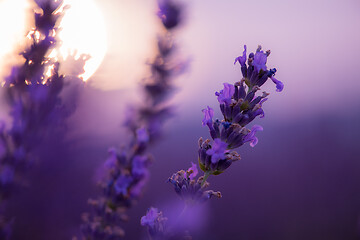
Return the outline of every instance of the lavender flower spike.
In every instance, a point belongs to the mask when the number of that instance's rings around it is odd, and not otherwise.
[[[219,92],[216,92],[215,95],[219,97],[217,98],[220,104],[225,103],[223,104],[229,105],[231,104],[231,100],[235,92],[235,88],[234,85],[228,83],[224,83],[224,89]]]
[[[249,133],[245,136],[243,141],[244,143],[250,141],[250,146],[253,147],[258,143],[258,139],[259,138],[255,137],[255,133],[258,131],[263,131],[263,128],[259,125],[254,125]]]

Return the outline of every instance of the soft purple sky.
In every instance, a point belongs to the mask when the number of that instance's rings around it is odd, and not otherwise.
[[[272,105],[276,106],[281,103],[281,111],[296,118],[308,111],[315,112],[329,111],[343,107],[344,103],[348,106],[360,102],[356,88],[360,86],[358,71],[360,64],[356,57],[360,54],[360,29],[356,26],[360,21],[360,2],[355,0],[336,1],[332,0],[298,1],[269,1],[265,0],[255,1],[223,1],[210,0],[206,1],[184,1],[187,7],[186,22],[182,30],[178,32],[177,38],[184,57],[191,59],[191,71],[178,81],[180,91],[175,100],[185,110],[197,111],[208,104],[214,92],[222,87],[222,82],[232,82],[240,78],[239,66],[233,66],[233,59],[242,53],[243,45],[247,43],[249,51],[255,51],[259,43],[266,49],[271,49],[272,53],[268,61],[268,66],[278,68],[277,78],[285,83],[285,91],[280,95],[274,92],[275,87],[269,83],[265,85],[266,90],[272,94]],[[98,72],[93,78],[96,86],[108,89],[134,87],[146,72],[144,64],[151,54],[155,43],[156,21],[154,14],[156,10],[154,1],[128,0],[118,1],[96,1],[104,13],[108,26],[109,52]],[[275,108],[270,111],[280,111],[280,107]]]

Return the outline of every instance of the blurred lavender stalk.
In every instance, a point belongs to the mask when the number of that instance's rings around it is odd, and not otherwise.
[[[268,70],[266,65],[267,59],[270,54],[269,50],[265,52],[261,50],[261,46],[259,46],[255,53],[250,53],[248,59],[247,58],[245,45],[243,55],[236,58],[234,64],[239,62],[243,77],[241,81],[234,84],[224,83],[224,88],[219,92],[215,93],[219,102],[221,111],[224,117],[222,120],[213,120],[214,110],[208,106],[207,108],[202,110],[204,114],[203,126],[208,126],[212,140],[199,138],[198,163],[200,168],[205,174],[197,178],[198,170],[196,164],[192,163],[192,165],[187,171],[183,170],[176,172],[169,178],[169,182],[174,186],[175,192],[185,201],[185,207],[192,206],[204,202],[214,196],[220,198],[222,193],[211,190],[206,190],[209,186],[207,180],[210,175],[218,175],[222,173],[234,162],[240,160],[240,155],[235,151],[231,151],[249,142],[252,148],[258,143],[258,139],[255,135],[257,131],[263,131],[262,127],[258,125],[252,126],[251,130],[245,127],[257,117],[263,118],[265,116],[262,107],[263,103],[267,100],[268,93],[264,92],[260,95],[256,95],[262,85],[270,78],[276,85],[276,91],[280,93],[285,85],[274,77],[276,70],[275,68]],[[152,239],[166,239],[175,233],[167,232],[161,212],[155,211],[153,207],[152,207],[142,219],[141,224],[147,227]],[[161,228],[157,226],[161,223]]]
[[[6,212],[6,202],[18,186],[24,185],[26,179],[25,174],[29,167],[33,164],[36,159],[36,151],[41,145],[43,139],[48,135],[55,135],[60,138],[61,130],[64,130],[64,120],[75,111],[73,106],[65,106],[60,96],[64,88],[66,80],[64,76],[58,74],[59,64],[56,59],[49,57],[49,53],[56,48],[58,41],[56,37],[58,30],[58,24],[63,14],[60,9],[63,3],[63,0],[36,0],[35,2],[41,13],[35,13],[35,27],[29,32],[28,37],[31,41],[31,45],[21,54],[25,61],[23,65],[13,67],[10,76],[6,78],[3,86],[7,101],[11,110],[10,114],[13,121],[10,128],[6,128],[4,121],[0,123],[0,239],[10,239],[12,219]]]
[[[182,21],[181,14],[182,9],[180,5],[168,0],[158,2],[159,6],[159,10],[158,14],[164,27],[164,33],[158,37],[158,52],[153,61],[149,64],[151,70],[152,76],[143,81],[143,89],[145,96],[144,102],[137,106],[130,106],[126,115],[125,125],[132,134],[132,139],[126,149],[117,150],[113,148],[108,151],[110,155],[105,163],[106,173],[106,177],[100,182],[103,194],[95,200],[90,198],[88,202],[93,208],[92,213],[86,213],[82,216],[84,222],[81,227],[82,236],[81,239],[119,239],[124,237],[125,232],[121,226],[128,218],[126,212],[142,194],[143,189],[149,178],[149,166],[153,158],[147,152],[148,146],[160,137],[162,128],[163,122],[171,116],[171,107],[166,101],[174,89],[172,82],[175,76],[183,72],[186,65],[184,61],[178,61],[172,31],[178,27]]]

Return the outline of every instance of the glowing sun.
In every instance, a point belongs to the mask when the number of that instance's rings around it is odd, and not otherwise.
[[[66,60],[71,54],[73,58],[77,59],[85,55],[91,56],[86,62],[84,68],[85,72],[79,76],[85,81],[93,75],[102,62],[107,50],[107,36],[104,18],[98,6],[96,5],[95,0],[64,0],[64,5],[71,6],[65,12],[64,16],[60,24],[61,31],[58,32],[58,36],[61,41],[61,47],[50,54],[54,57]],[[25,12],[31,6],[27,0],[0,0],[0,31],[3,33],[0,39],[0,77],[5,73],[1,70],[4,66],[2,62],[19,47],[19,41],[24,38],[25,31],[31,29],[25,29],[26,18],[31,16]]]

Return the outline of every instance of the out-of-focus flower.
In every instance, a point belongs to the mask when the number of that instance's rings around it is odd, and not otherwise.
[[[181,19],[182,7],[177,3],[176,3],[172,0],[158,0],[158,2],[159,10],[158,15],[162,21],[162,22],[166,29],[172,29],[176,27],[181,23]]]
[[[123,236],[110,234],[114,228],[119,230],[121,223],[126,219],[126,212],[139,198],[150,177],[149,166],[152,158],[147,152],[149,146],[155,142],[161,136],[163,124],[172,114],[174,108],[166,102],[173,92],[174,88],[172,81],[177,76],[183,72],[186,65],[176,54],[176,47],[172,35],[172,31],[180,24],[182,7],[169,0],[159,1],[159,16],[165,29],[165,33],[158,36],[158,52],[151,62],[149,61],[151,76],[143,80],[142,85],[142,89],[145,96],[143,102],[133,106],[129,106],[125,114],[126,118],[124,124],[132,134],[131,140],[121,155],[117,154],[115,150],[110,150],[110,156],[105,164],[106,168],[105,178],[101,180],[101,186],[104,194],[97,199],[96,202],[105,202],[107,207],[102,208],[97,205],[93,205],[94,209],[88,216],[81,227],[82,231],[82,239],[88,239],[90,240],[101,239],[117,240]],[[158,232],[161,227],[160,223],[162,218],[151,219],[151,216],[155,216],[153,208],[142,220],[142,224],[147,224],[150,232],[154,233]],[[99,228],[93,228],[94,225],[106,226],[108,231],[100,231]],[[192,176],[196,175],[194,167],[192,171]],[[118,209],[124,210],[119,213]],[[152,225],[150,219],[154,220]],[[96,219],[101,219],[100,223]],[[101,234],[99,238],[99,230]]]
[[[152,239],[163,239],[165,236],[165,224],[167,220],[167,218],[163,217],[163,216],[162,212],[157,209],[158,208],[150,207],[147,212],[145,216],[141,217],[141,218],[140,222],[142,226],[146,226],[148,229],[149,235],[150,235]]]

